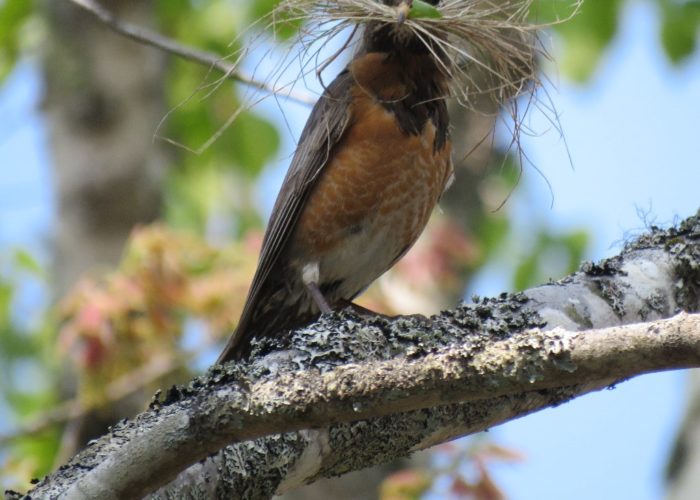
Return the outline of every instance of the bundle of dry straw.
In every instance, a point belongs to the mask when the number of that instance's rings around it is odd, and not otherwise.
[[[559,19],[547,24],[532,23],[534,0],[443,0],[435,7],[417,1],[405,24],[426,47],[439,47],[454,65],[442,68],[451,75],[451,92],[460,104],[471,108],[476,96],[492,98],[497,104],[504,104],[524,93],[532,93],[538,87],[537,58],[547,56],[537,34],[549,25],[564,21]],[[345,30],[376,21],[391,23],[396,22],[397,9],[378,0],[283,0],[273,17],[303,23],[305,34],[315,40],[334,37]],[[416,4],[420,4],[424,10],[419,11]],[[576,6],[580,0],[572,0]]]

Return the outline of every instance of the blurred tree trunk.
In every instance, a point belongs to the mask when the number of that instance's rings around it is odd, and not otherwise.
[[[59,298],[83,275],[96,270],[113,268],[119,260],[125,241],[134,225],[153,221],[159,214],[161,203],[161,180],[166,162],[163,150],[151,140],[154,130],[165,111],[163,94],[164,54],[116,35],[67,1],[46,0],[41,5],[48,29],[42,60],[42,67],[45,95],[42,107],[47,120],[56,191],[57,217],[55,224],[53,270],[54,296]],[[66,428],[59,463],[72,454],[93,436],[101,434],[107,425],[142,408],[136,401],[69,423]],[[143,25],[153,24],[152,1],[108,0],[105,5],[123,17]],[[72,378],[69,374],[64,382],[64,393],[72,394]]]
[[[164,55],[156,50],[143,46],[110,32],[67,1],[47,0],[43,5],[48,27],[48,35],[42,61],[45,91],[44,110],[47,118],[55,178],[58,217],[56,221],[54,271],[55,294],[60,297],[80,276],[96,269],[113,267],[118,261],[124,242],[134,225],[152,221],[158,216],[161,204],[161,180],[166,160],[162,150],[151,140],[155,127],[165,112],[163,95]],[[105,4],[120,16],[143,25],[152,24],[152,1],[108,0]]]
[[[691,370],[689,374],[689,382],[686,413],[676,438],[676,442],[667,467],[668,495],[667,500],[695,500],[700,497],[700,370]]]

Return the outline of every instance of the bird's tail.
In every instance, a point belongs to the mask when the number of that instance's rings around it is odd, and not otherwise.
[[[306,291],[302,289],[294,293],[284,286],[265,286],[253,297],[249,297],[236,330],[230,338],[216,362],[221,364],[231,360],[238,360],[248,358],[251,352],[253,340],[267,338],[284,338],[290,330],[300,327],[311,322],[318,317],[319,313]]]

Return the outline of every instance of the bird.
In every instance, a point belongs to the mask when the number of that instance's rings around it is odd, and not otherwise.
[[[432,212],[453,176],[449,122],[446,100],[449,90],[449,61],[439,47],[420,39],[405,24],[413,0],[381,0],[385,5],[396,8],[396,19],[392,22],[371,21],[366,24],[358,50],[347,65],[325,89],[310,114],[273,208],[263,239],[258,265],[237,327],[217,360],[217,364],[250,357],[253,339],[282,338],[292,330],[310,323],[321,315],[345,306],[390,268],[410,249],[424,229]]]

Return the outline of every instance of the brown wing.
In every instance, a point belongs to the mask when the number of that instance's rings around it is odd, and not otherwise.
[[[349,103],[352,78],[348,70],[343,70],[328,87],[314,107],[302,133],[295,153],[274,206],[264,237],[258,266],[240,319],[237,327],[217,361],[219,363],[242,357],[246,352],[253,337],[265,334],[251,327],[251,323],[257,309],[271,292],[278,288],[271,283],[271,270],[277,265],[281,253],[295,228],[305,201],[314,186],[319,174],[327,163],[334,149],[350,122]],[[286,311],[277,311],[278,315],[284,315]]]

